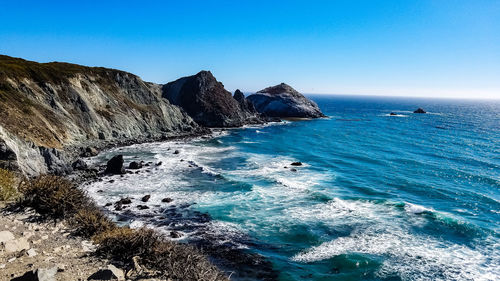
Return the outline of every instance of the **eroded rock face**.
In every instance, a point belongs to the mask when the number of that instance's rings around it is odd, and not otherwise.
[[[254,94],[250,95],[247,99],[252,102],[258,112],[266,116],[286,118],[317,118],[326,116],[321,111],[315,102],[312,101],[305,97],[290,86],[282,82],[281,84],[261,90]]]
[[[253,116],[257,120],[255,113],[242,108],[236,99],[225,89],[223,84],[215,79],[211,72],[207,71],[202,71],[195,75],[181,78],[162,86],[162,96],[167,99],[173,104],[181,107],[200,125],[208,127],[237,127],[255,121],[251,120]]]
[[[162,97],[161,85],[145,82],[137,76],[123,71],[63,63],[38,63],[0,55],[0,141],[0,161],[0,166],[12,169],[18,168],[26,174],[31,175],[48,172],[65,173],[69,168],[62,163],[73,160],[82,152],[74,148],[92,146],[103,147],[106,143],[122,143],[176,136],[190,135],[201,128],[180,108],[171,104]],[[94,155],[93,151],[88,151],[88,156]]]

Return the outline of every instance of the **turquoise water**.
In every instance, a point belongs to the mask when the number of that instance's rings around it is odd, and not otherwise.
[[[329,118],[223,131],[214,138],[185,142],[146,144],[113,150],[92,160],[100,163],[114,154],[123,153],[127,162],[136,159],[164,163],[148,172],[124,176],[113,183],[103,182],[95,183],[88,187],[91,195],[101,204],[124,196],[138,197],[151,193],[150,210],[135,211],[145,216],[131,219],[132,226],[151,225],[163,230],[176,229],[184,234],[181,242],[197,238],[196,224],[220,243],[265,256],[280,280],[500,280],[500,101],[476,101],[330,96],[311,96]],[[196,214],[209,214],[212,220],[192,223],[188,227],[178,226],[189,221],[161,225],[152,222],[146,214],[163,213],[162,197],[173,197],[171,205],[180,206]],[[411,114],[418,107],[424,108],[429,114]],[[295,168],[289,164],[300,160],[304,165]],[[399,114],[390,117],[390,111]]]

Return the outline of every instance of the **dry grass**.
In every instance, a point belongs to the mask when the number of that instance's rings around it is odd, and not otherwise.
[[[218,268],[211,264],[207,257],[194,247],[169,241],[158,232],[145,228],[136,230],[125,227],[119,227],[106,217],[88,196],[69,181],[60,177],[47,175],[22,182],[20,188],[24,196],[21,205],[31,207],[41,214],[51,219],[66,219],[73,228],[75,235],[90,238],[99,245],[96,253],[101,256],[124,263],[128,269],[134,268],[134,259],[139,258],[143,267],[147,269],[148,274],[157,277],[168,278],[172,280],[213,280],[229,280]]]
[[[14,173],[10,171],[2,169],[0,169],[0,201],[8,201],[13,200],[19,197],[19,193],[17,189],[17,179]]]

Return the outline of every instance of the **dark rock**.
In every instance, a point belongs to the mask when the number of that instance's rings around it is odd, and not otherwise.
[[[129,197],[124,197],[126,198],[122,198],[118,201],[117,202],[117,203],[122,204],[131,204],[132,202],[131,198]]]
[[[105,204],[105,207],[108,207],[112,205],[113,204],[109,202]]]
[[[427,112],[421,108],[418,108],[418,109],[413,112],[413,113],[417,113],[424,114]]]
[[[164,198],[163,197],[162,202],[167,203],[169,203],[173,201],[173,199],[166,197],[168,198]]]
[[[162,161],[158,162],[154,165],[157,166],[161,166],[162,165]]]
[[[208,127],[237,127],[248,123],[249,117],[256,117],[254,114],[241,108],[237,100],[232,97],[231,93],[224,89],[224,85],[216,80],[210,71],[202,71],[195,75],[182,78],[167,84],[162,87],[162,97],[168,99],[172,104],[177,105],[184,109],[198,124]]]
[[[96,192],[100,193],[105,192],[103,190],[99,190]]]
[[[125,172],[124,168],[123,167],[124,160],[123,159],[123,155],[116,155],[107,162],[107,164],[105,172],[107,174],[124,174]]]
[[[289,165],[296,166],[302,166],[303,165],[302,162],[294,162]]]
[[[181,152],[179,150],[175,150],[173,154],[179,154]]]
[[[0,139],[0,168],[10,170],[18,170],[19,167],[17,161],[17,157],[14,151],[6,144],[4,140]]]
[[[170,237],[175,239],[176,238],[180,238],[182,236],[179,232],[175,231],[171,231],[170,233]]]
[[[39,146],[38,148],[40,153],[43,157],[46,165],[49,171],[54,174],[59,175],[65,175],[71,173],[72,169],[68,162],[65,158],[63,153],[58,150],[54,148],[50,148]]]
[[[76,160],[76,161],[72,163],[72,168],[75,170],[84,170],[88,168],[87,164],[84,160],[80,159]]]
[[[254,113],[256,113],[257,112],[252,102],[247,99],[246,98],[244,94],[238,89],[237,89],[234,94],[233,97],[238,103],[240,107],[243,111]]]
[[[391,111],[390,115],[393,116],[398,115],[396,113],[392,112]]]
[[[144,195],[146,196],[142,197],[141,201],[144,202],[148,202],[151,196],[149,195]]]
[[[112,180],[107,181],[110,183],[114,183],[116,181],[112,179]]]
[[[295,172],[297,172],[297,169],[293,168],[291,168],[290,171]]]
[[[108,269],[101,269],[89,276],[87,280],[118,280],[118,277],[114,274],[112,270]]]
[[[149,209],[149,207],[145,205],[137,205],[137,208],[140,210]]]
[[[325,116],[320,110],[316,103],[310,100],[285,83],[280,83],[282,84],[267,88],[249,96],[247,99],[252,102],[258,112],[270,117],[297,118],[317,118]]]
[[[58,266],[46,269],[38,269],[31,271],[26,272],[25,274],[19,277],[11,279],[11,281],[55,281],[56,279],[55,275],[58,271]]]
[[[104,133],[103,132],[99,132],[98,134],[98,138],[101,140],[105,140],[106,139]]]
[[[82,155],[82,156],[87,157],[97,156],[99,152],[98,151],[96,148],[92,147],[88,146],[90,147],[87,147]]]
[[[130,163],[128,168],[131,169],[138,169],[142,168],[142,163],[139,163],[135,161],[134,161]]]

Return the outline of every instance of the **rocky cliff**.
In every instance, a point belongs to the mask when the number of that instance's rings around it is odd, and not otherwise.
[[[245,100],[244,95],[239,101],[232,97],[231,93],[226,90],[221,82],[217,81],[210,71],[202,71],[195,75],[181,78],[162,87],[163,97],[168,99],[172,104],[177,105],[184,109],[196,122],[203,126],[212,127],[237,127],[246,124],[264,123],[256,112],[244,106]]]
[[[258,112],[266,116],[272,117],[291,118],[315,118],[324,117],[324,115],[316,104],[285,83],[281,83],[281,84],[261,90],[254,94],[250,95],[247,99],[252,102]]]
[[[142,81],[138,76],[122,71],[96,67],[88,67],[65,63],[38,63],[0,55],[0,168],[18,169],[29,175],[50,172],[65,172],[68,168],[67,162],[80,151],[76,148],[91,144],[99,146],[116,143],[188,135],[198,132],[200,128],[188,114],[162,97],[161,85]]]

